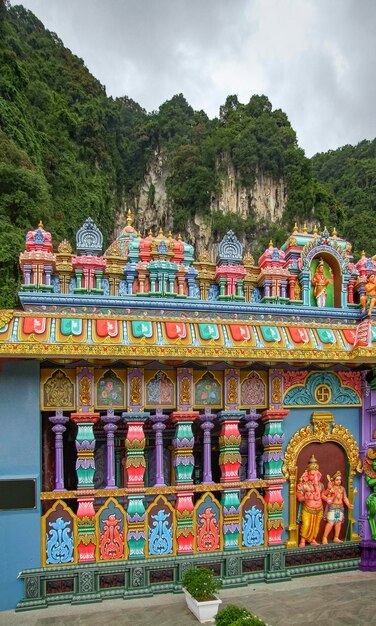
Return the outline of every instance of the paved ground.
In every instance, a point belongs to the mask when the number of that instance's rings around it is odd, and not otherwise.
[[[271,626],[370,626],[376,623],[376,573],[355,571],[344,573],[335,573],[270,584],[260,583],[243,588],[221,591],[220,595],[223,601],[222,608],[230,603],[235,603],[248,609],[262,618]],[[104,625],[123,626],[195,626],[199,623],[187,609],[183,594],[164,594],[145,599],[107,600],[101,603],[77,606],[63,605],[40,610],[17,613],[13,611],[0,612],[0,625],[9,626],[100,626]]]

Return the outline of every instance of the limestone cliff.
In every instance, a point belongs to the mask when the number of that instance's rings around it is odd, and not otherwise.
[[[207,251],[214,260],[218,243],[212,236],[213,213],[217,211],[234,213],[245,220],[252,213],[259,219],[263,219],[268,222],[274,222],[281,218],[287,201],[286,183],[283,179],[275,180],[269,175],[264,174],[261,170],[257,171],[255,183],[252,187],[246,187],[241,184],[239,176],[228,155],[224,155],[218,165],[220,172],[220,193],[211,197],[210,210],[208,215],[195,214],[193,222],[187,225],[186,231],[181,235],[194,245],[199,256],[202,251]],[[137,216],[136,220],[137,228],[144,234],[151,229],[153,233],[161,226],[165,233],[173,229],[173,209],[169,201],[166,189],[166,181],[170,173],[166,156],[159,152],[156,152],[145,174],[138,198],[136,200]],[[246,249],[249,242],[246,231],[240,239]]]
[[[218,210],[225,212],[230,211],[238,214],[245,220],[252,209],[259,219],[263,218],[273,222],[282,217],[283,211],[285,207],[287,199],[287,194],[285,184],[283,179],[275,180],[269,175],[264,174],[261,170],[257,171],[254,187],[246,187],[241,185],[237,172],[228,155],[223,155],[221,162],[221,169],[224,173],[221,179],[221,191],[218,197],[214,196],[211,202],[211,211]]]

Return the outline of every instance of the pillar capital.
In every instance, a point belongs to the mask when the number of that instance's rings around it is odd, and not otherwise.
[[[290,410],[282,409],[266,409],[261,415],[262,421],[266,422],[268,421],[283,420],[290,412]]]
[[[125,464],[126,476],[125,483],[128,488],[135,487],[144,487],[144,477],[146,465],[145,456],[145,449],[146,441],[143,428],[145,423],[150,417],[150,412],[122,412],[122,420],[128,424],[128,429],[125,444],[127,452],[127,456]]]
[[[85,424],[89,423],[94,424],[98,421],[100,417],[100,413],[90,412],[81,412],[79,413],[72,413],[71,416],[71,421],[78,425],[81,424]]]
[[[171,413],[170,419],[172,423],[176,424],[179,422],[192,422],[196,420],[199,416],[199,412],[197,411],[175,411]]]

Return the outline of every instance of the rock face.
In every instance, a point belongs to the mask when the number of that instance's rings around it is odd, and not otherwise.
[[[211,208],[212,211],[219,210],[225,213],[229,211],[239,214],[245,220],[249,215],[250,211],[254,211],[256,215],[259,219],[263,218],[269,221],[274,222],[282,216],[287,200],[287,194],[285,184],[283,179],[275,180],[269,175],[264,173],[260,170],[257,171],[255,183],[253,187],[246,187],[241,185],[236,169],[228,156],[224,155],[221,164],[221,169],[225,172],[221,182],[221,195],[212,197]]]
[[[170,173],[167,164],[167,159],[162,153],[156,152],[144,177],[144,182],[141,188],[137,204],[138,209],[137,214],[137,221],[139,230],[143,233],[150,230],[154,231],[161,226],[163,230],[171,230],[173,222],[171,211],[168,201],[166,189],[166,180]]]
[[[236,170],[228,155],[223,155],[220,165],[221,173],[221,190],[218,195],[212,196],[210,208],[212,213],[216,211],[236,213],[240,217],[245,220],[251,213],[256,215],[258,219],[274,222],[282,216],[287,200],[286,184],[283,179],[275,180],[269,175],[259,170],[253,187],[242,186]],[[154,235],[160,226],[166,234],[173,229],[173,209],[169,202],[166,190],[166,181],[170,173],[166,156],[160,152],[156,152],[144,177],[144,182],[135,201],[137,209],[136,227],[144,235],[151,229]],[[214,241],[212,235],[212,227],[210,217],[196,214],[193,223],[187,225],[186,232],[182,234],[185,239],[194,245],[199,256],[203,251],[208,251],[213,261],[217,250],[218,241]],[[240,239],[243,245],[247,246],[247,232]],[[123,212],[119,217],[119,223],[125,220]]]

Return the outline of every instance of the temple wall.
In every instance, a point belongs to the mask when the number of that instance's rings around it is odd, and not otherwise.
[[[2,363],[0,374],[0,415],[1,423],[0,454],[0,479],[36,478],[36,508],[32,510],[0,511],[1,560],[2,564],[0,571],[0,610],[13,609],[23,595],[23,583],[17,579],[20,570],[40,566],[40,502],[39,498],[41,474],[41,448],[39,390],[39,362],[27,360]]]

